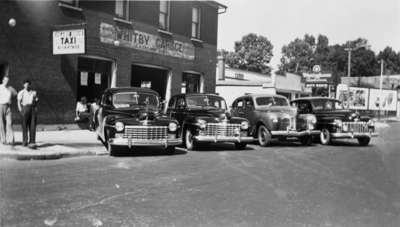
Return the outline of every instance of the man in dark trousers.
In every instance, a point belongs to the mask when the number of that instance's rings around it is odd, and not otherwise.
[[[17,96],[18,106],[20,112],[22,117],[23,144],[23,146],[28,146],[31,148],[36,148],[36,129],[37,109],[36,105],[38,100],[37,92],[31,89],[31,81],[25,80],[23,83],[24,89],[19,92]],[[29,145],[28,142],[28,130],[29,132]]]

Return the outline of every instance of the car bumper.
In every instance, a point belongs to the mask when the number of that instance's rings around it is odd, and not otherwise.
[[[150,140],[140,140],[136,139],[118,138],[114,138],[109,140],[110,145],[122,146],[126,146],[130,147],[135,146],[166,146],[164,147],[171,146],[176,146],[181,144],[182,142],[183,141],[179,138],[173,139]]]
[[[338,133],[331,133],[331,137],[334,138],[354,138],[371,137],[377,137],[378,135],[378,133],[372,132],[363,133],[351,132],[342,132]]]
[[[292,131],[288,130],[286,131],[271,131],[271,135],[274,136],[278,136],[295,137],[300,137],[304,136],[319,135],[320,133],[320,131],[318,130],[314,130],[296,131]]]
[[[235,137],[217,136],[211,136],[197,135],[199,136],[194,136],[194,140],[200,142],[216,142],[214,143],[221,142],[231,142],[246,143],[250,143],[255,141],[256,140],[252,137],[238,137],[240,136]]]

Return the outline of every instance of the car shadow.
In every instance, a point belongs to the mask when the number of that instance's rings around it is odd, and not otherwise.
[[[375,145],[371,143],[367,146],[363,146],[359,145],[358,141],[356,140],[335,140],[331,141],[331,142],[330,146],[334,146],[341,147],[339,146],[352,147],[371,147],[375,146]]]
[[[168,154],[163,147],[134,147],[130,148],[126,147],[127,148],[123,147],[118,151],[116,155],[113,156],[118,157],[137,157],[158,156],[168,156],[183,155],[187,153],[187,152],[184,148],[176,147],[175,152],[172,154]]]
[[[247,145],[245,149],[236,149],[234,144],[228,143],[200,143],[196,149],[195,152],[212,152],[231,151],[239,151],[254,150],[254,148],[248,146]]]

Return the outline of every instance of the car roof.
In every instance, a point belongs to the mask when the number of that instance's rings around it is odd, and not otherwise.
[[[107,93],[112,93],[112,94],[120,92],[144,92],[151,93],[156,95],[160,95],[157,92],[149,88],[135,87],[117,87],[113,88],[109,88],[104,91]]]
[[[202,96],[206,95],[220,97],[222,97],[217,94],[213,93],[187,93],[183,94],[179,94],[172,96],[175,97],[180,97],[195,96]]]
[[[339,100],[334,98],[326,97],[319,96],[315,96],[313,97],[304,97],[295,99],[290,102],[292,102],[306,100],[310,101],[313,100],[326,100],[337,101],[341,101]]]
[[[252,93],[250,94],[246,94],[235,99],[235,100],[240,98],[253,97],[255,98],[260,97],[276,97],[288,99],[284,96],[275,94],[270,94],[256,93]]]

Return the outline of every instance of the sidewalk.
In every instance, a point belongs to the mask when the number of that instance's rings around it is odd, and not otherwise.
[[[87,130],[64,130],[60,131],[41,131],[37,132],[37,149],[32,149],[22,146],[22,133],[18,131],[15,134],[16,145],[12,146],[0,145],[0,159],[7,158],[22,160],[30,160],[35,159],[39,160],[52,159],[56,159],[66,157],[85,155],[101,155],[108,154],[101,142],[96,139],[96,134]]]

